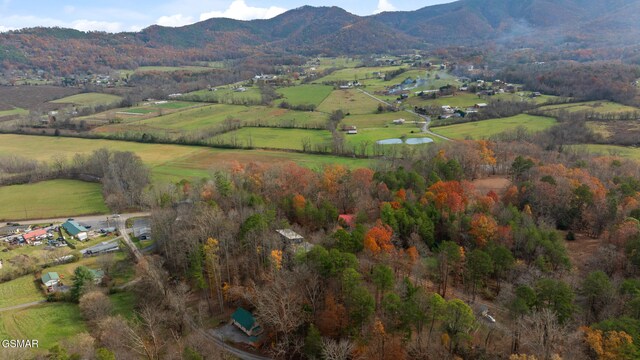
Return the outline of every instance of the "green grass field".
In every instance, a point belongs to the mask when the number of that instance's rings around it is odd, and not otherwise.
[[[219,141],[226,144],[236,143],[242,146],[249,146],[267,148],[290,149],[299,150],[303,150],[302,140],[306,138],[310,141],[311,146],[322,143],[327,143],[331,141],[331,135],[329,131],[325,130],[284,129],[280,128],[243,128],[212,138],[213,143]]]
[[[640,160],[640,148],[614,145],[594,144],[584,144],[582,145],[572,145],[571,148],[581,151],[585,151],[590,153],[602,155],[607,156],[618,156],[624,158],[635,160]]]
[[[101,105],[109,105],[120,102],[123,99],[119,96],[109,94],[99,93],[84,93],[75,95],[51,101],[53,103],[67,103],[82,106],[87,106],[91,107]]]
[[[378,77],[377,73],[384,73],[396,70],[402,67],[400,66],[391,66],[387,67],[366,67],[354,68],[342,69],[334,72],[322,78],[317,80],[317,82],[342,81],[352,81],[356,80],[361,81],[367,79],[372,79]]]
[[[333,67],[334,68],[354,68],[362,63],[360,61],[352,58],[343,57],[331,58],[326,58],[322,57],[318,59],[320,60],[320,66],[314,66],[317,68],[324,69]]]
[[[577,112],[594,112],[602,114],[607,113],[623,113],[640,111],[640,109],[633,107],[608,101],[593,101],[589,102],[571,103],[568,104],[552,105],[541,107],[539,110],[545,111],[552,114],[560,110],[564,110],[572,113]]]
[[[196,66],[181,66],[177,67],[167,66],[139,66],[134,72],[172,72],[181,71],[200,72],[204,72],[212,70],[212,69],[208,67]]]
[[[379,114],[354,115],[350,115],[344,118],[341,123],[347,125],[351,125],[355,126],[359,129],[364,128],[381,128],[387,125],[392,126],[393,120],[400,119],[405,119],[407,124],[416,121],[420,122],[423,121],[419,116],[408,112],[387,112]]]
[[[353,115],[362,114],[372,114],[376,112],[379,102],[367,95],[355,89],[348,90],[335,90],[318,106],[317,110],[328,113],[337,110],[342,110],[345,114],[349,113]]]
[[[136,131],[135,126],[144,126],[143,131],[164,130],[173,130],[177,132],[200,130],[223,124],[227,119],[236,119],[244,123],[261,122],[272,125],[278,124],[303,123],[312,123],[322,126],[326,120],[327,115],[319,112],[305,112],[258,106],[246,107],[248,106],[216,104],[192,109],[188,109],[161,116],[120,124],[106,126],[95,131],[102,132],[113,132],[113,128],[122,131]]]
[[[372,144],[380,140],[405,137],[410,138],[433,137],[428,134],[420,132],[420,129],[412,125],[396,126],[391,125],[387,128],[372,128],[358,129],[358,134],[350,135],[345,135],[348,142],[353,145],[363,143],[361,142],[367,141]]]
[[[0,111],[0,117],[16,115],[26,115],[30,112],[28,110],[20,108],[13,108],[15,109],[8,110],[4,110]]]
[[[285,97],[282,101],[286,101],[292,105],[300,105],[309,104],[317,106],[325,100],[330,95],[333,90],[333,86],[311,84],[309,85],[304,85],[280,88],[276,91]]]
[[[487,138],[505,131],[515,129],[521,126],[532,132],[542,131],[556,124],[556,120],[552,118],[521,114],[513,117],[487,120],[432,128],[431,130],[436,133],[454,139],[463,139],[467,138],[478,139]]]
[[[151,168],[153,180],[157,182],[174,182],[183,179],[190,179],[208,177],[212,168],[222,166],[236,160],[241,163],[258,162],[280,162],[291,161],[310,168],[315,169],[327,164],[335,163],[345,165],[353,168],[373,166],[376,161],[329,156],[280,152],[276,151],[217,149],[203,147],[157,144],[148,144],[107,140],[64,138],[18,135],[4,135],[0,136],[0,155],[19,153],[25,157],[43,161],[50,160],[56,153],[71,158],[75,153],[88,153],[101,148],[123,151],[132,151],[139,155],[145,164]]]
[[[442,97],[435,99],[431,99],[425,100],[420,97],[412,95],[410,97],[407,101],[407,104],[413,106],[443,106],[447,105],[453,107],[465,108],[473,106],[478,103],[486,103],[488,100],[482,98],[474,94],[466,92],[459,92],[454,96],[446,97]]]
[[[51,218],[78,215],[109,213],[105,204],[99,184],[72,180],[52,180],[33,184],[19,185],[0,187],[0,220]]]
[[[0,313],[1,326],[0,329],[0,335],[5,339],[36,339],[40,342],[38,351],[43,351],[50,348],[63,339],[71,337],[87,330],[77,305],[66,303],[49,303],[37,306],[13,311]]]
[[[186,100],[194,100],[208,102],[215,102],[225,104],[232,104],[235,102],[246,100],[252,103],[259,103],[261,100],[261,93],[259,87],[246,87],[244,92],[237,91],[236,90],[228,86],[216,88],[216,91],[200,90],[184,94],[182,98]]]
[[[8,282],[0,283],[0,308],[3,308],[46,299],[45,298],[40,288],[40,284],[33,275],[26,275]]]

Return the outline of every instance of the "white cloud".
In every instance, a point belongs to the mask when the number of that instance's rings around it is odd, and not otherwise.
[[[287,9],[274,6],[264,8],[248,6],[244,0],[234,0],[227,9],[223,11],[213,11],[200,14],[200,21],[206,20],[212,18],[216,18],[225,17],[240,20],[263,19],[268,19],[284,13]]]
[[[114,33],[122,31],[124,27],[123,23],[81,19],[70,21],[64,21],[57,19],[33,16],[21,16],[15,15],[4,18],[0,18],[0,23],[5,24],[0,27],[0,31],[5,31],[15,29],[20,29],[30,27],[56,27],[71,28],[83,31],[102,31]]]
[[[377,8],[374,13],[379,13],[387,11],[395,11],[396,9],[396,7],[392,4],[391,4],[389,0],[379,0]]]
[[[116,22],[98,21],[92,20],[80,19],[72,22],[70,27],[82,31],[103,31],[107,32],[114,33],[122,31],[123,27],[122,23]]]
[[[155,23],[162,26],[173,27],[177,27],[193,23],[194,19],[190,16],[185,16],[181,14],[177,14],[169,16],[163,16],[159,18]]]
[[[65,6],[64,5],[63,11],[68,14],[74,13],[76,10],[77,9],[73,6],[69,5]]]
[[[6,32],[11,30],[15,30],[14,28],[8,27],[7,27],[0,25],[0,33],[2,32]]]

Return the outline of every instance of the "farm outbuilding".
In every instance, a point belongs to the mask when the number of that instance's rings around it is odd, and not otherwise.
[[[261,334],[263,330],[257,322],[253,315],[248,311],[243,308],[238,308],[233,314],[231,318],[231,322],[248,336],[256,336]]]
[[[279,229],[275,231],[277,232],[283,237],[285,241],[295,243],[301,243],[304,239],[304,237],[290,229]]]
[[[87,240],[88,236],[87,229],[83,226],[74,221],[70,220],[62,224],[62,227],[72,236],[76,238],[81,241]]]
[[[47,272],[41,276],[41,280],[44,285],[48,288],[55,286],[59,284],[60,280],[59,276],[57,272]]]

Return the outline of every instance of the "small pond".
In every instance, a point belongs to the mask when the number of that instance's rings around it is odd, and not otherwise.
[[[410,138],[406,139],[405,143],[411,145],[421,144],[432,143],[433,139],[425,137],[423,138]],[[385,145],[396,144],[401,144],[404,142],[400,139],[398,138],[394,138],[392,139],[388,139],[376,141],[377,144]]]
[[[421,138],[410,138],[406,140],[406,144],[413,145],[417,144],[421,144],[432,143],[433,141],[433,139],[425,137]]]

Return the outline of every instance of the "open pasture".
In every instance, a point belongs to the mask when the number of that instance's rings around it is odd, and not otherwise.
[[[47,303],[38,306],[0,313],[1,326],[0,329],[0,335],[5,339],[38,339],[38,351],[44,351],[57,344],[60,340],[71,337],[87,330],[77,305],[66,303]]]
[[[190,100],[226,104],[259,104],[262,98],[260,89],[257,87],[244,87],[238,85],[234,87],[229,86],[219,87],[209,90],[205,89],[184,94],[181,98],[185,100]],[[240,90],[244,88],[244,92]]]
[[[277,92],[285,98],[280,101],[285,101],[292,105],[304,105],[308,104],[317,106],[325,100],[330,95],[333,90],[332,86],[327,85],[307,84],[309,85],[304,85],[288,87],[284,87],[277,90]]]
[[[431,130],[436,133],[454,139],[464,139],[468,138],[475,139],[484,139],[508,130],[513,130],[519,127],[524,127],[527,131],[536,132],[544,130],[552,126],[556,123],[555,119],[548,117],[542,117],[523,114],[512,117],[471,122],[432,128]]]
[[[379,77],[382,72],[382,74],[389,72],[399,69],[402,66],[389,66],[387,67],[364,67],[344,69],[338,70],[324,77],[317,80],[316,82],[348,81],[353,81],[357,80],[359,81],[367,79],[374,79]]]
[[[52,103],[63,104],[72,104],[80,106],[89,107],[93,107],[101,105],[108,106],[119,102],[123,99],[119,96],[110,94],[98,93],[81,93],[52,101]]]
[[[330,113],[337,110],[341,110],[346,114],[371,114],[376,112],[379,102],[367,95],[355,89],[351,89],[347,90],[335,90],[322,102],[318,108],[319,111]]]
[[[5,186],[0,187],[0,220],[25,219],[34,219],[94,214],[108,213],[102,194],[100,184],[80,181],[59,179],[30,184]]]
[[[0,154],[6,154],[19,152],[25,157],[43,161],[50,160],[57,154],[70,158],[77,153],[88,153],[101,148],[123,151],[131,151],[139,155],[145,164],[150,167],[153,180],[157,182],[174,182],[183,179],[190,179],[206,177],[210,175],[210,170],[215,167],[219,167],[234,161],[242,163],[257,162],[282,162],[291,161],[310,168],[318,168],[326,164],[336,163],[346,165],[354,168],[372,166],[375,162],[370,160],[345,158],[332,156],[303,154],[274,151],[252,150],[218,149],[205,147],[159,144],[148,144],[110,140],[43,137],[39,136],[17,135],[4,135],[0,136]]]
[[[242,146],[250,146],[262,148],[292,149],[297,150],[303,150],[302,141],[307,139],[312,148],[316,144],[331,142],[331,133],[326,130],[283,129],[281,128],[260,128],[244,128],[217,136],[212,139],[212,142],[220,142],[226,144],[236,144]]]
[[[355,115],[349,115],[342,120],[341,124],[352,126],[356,126],[358,130],[365,128],[381,128],[388,125],[391,127],[398,126],[392,124],[393,120],[401,119],[405,119],[405,124],[410,124],[414,126],[420,126],[418,125],[413,125],[414,122],[424,122],[422,118],[415,114],[404,111],[399,112],[388,112],[377,114]]]
[[[633,107],[609,101],[591,101],[589,102],[584,102],[563,104],[544,106],[539,109],[552,115],[557,112],[563,110],[571,113],[580,112],[593,112],[601,114],[613,113],[615,114],[635,112],[640,111],[640,109]]]
[[[40,288],[40,284],[33,275],[26,275],[10,281],[8,281],[0,284],[0,308],[4,308],[18,305],[31,302],[43,300],[45,298]]]

